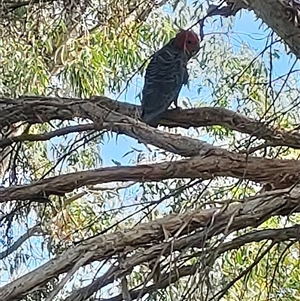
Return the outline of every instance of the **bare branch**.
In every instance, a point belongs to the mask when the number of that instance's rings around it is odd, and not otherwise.
[[[4,251],[0,253],[0,257],[1,261],[3,259],[15,251],[28,239],[38,233],[42,233],[41,232],[40,226],[35,226],[35,227],[28,229],[26,233],[19,238],[16,242]]]
[[[39,123],[49,121],[52,119],[59,119],[63,120],[70,119],[77,117],[93,120],[95,124],[95,128],[99,130],[105,129],[110,129],[118,133],[126,134],[142,142],[149,143],[166,150],[185,156],[191,156],[200,154],[204,154],[213,149],[218,149],[202,141],[182,136],[182,135],[171,134],[154,129],[146,125],[131,118],[109,110],[100,103],[95,103],[91,101],[83,100],[74,100],[47,98],[43,99],[35,98],[27,98],[20,107],[9,104],[2,106],[0,101],[0,110],[3,109],[0,119],[0,124],[14,123],[13,119],[21,119],[26,122],[33,123]],[[9,117],[2,119],[1,116]]]

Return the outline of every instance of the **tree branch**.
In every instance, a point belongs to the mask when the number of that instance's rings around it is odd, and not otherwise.
[[[192,156],[199,153],[198,149],[203,147],[192,142],[191,138],[184,138],[180,135],[164,133],[159,145],[152,142],[157,140],[157,134],[162,135],[162,131],[147,127],[135,120],[139,117],[140,107],[125,103],[115,101],[105,97],[95,97],[91,99],[84,99],[37,97],[22,97],[16,100],[10,99],[0,98],[0,110],[2,114],[0,117],[0,128],[9,124],[13,124],[19,121],[24,121],[30,123],[41,123],[50,121],[55,119],[66,120],[71,120],[77,117],[91,120],[97,123],[98,129],[110,129],[118,133],[122,133],[138,139],[143,142],[153,144],[159,147],[172,151],[160,144],[169,137],[174,137],[187,140],[181,142],[184,149],[176,153],[186,156]],[[287,146],[300,149],[300,133],[296,132],[288,132],[281,129],[272,128],[263,122],[259,122],[230,110],[222,108],[203,107],[199,108],[178,111],[176,110],[171,110],[166,113],[161,121],[162,125],[170,127],[180,126],[185,128],[218,125],[268,141],[270,145],[279,146]],[[197,149],[197,151],[185,150],[189,144],[191,149]],[[0,145],[7,145],[7,140],[0,142]],[[134,120],[128,117],[136,118]]]
[[[204,154],[213,149],[217,150],[218,148],[212,146],[203,141],[186,137],[180,135],[163,132],[148,126],[131,118],[109,110],[99,102],[95,103],[87,100],[75,100],[48,98],[41,99],[37,98],[30,98],[22,101],[22,106],[15,106],[11,103],[1,106],[0,100],[0,111],[3,109],[0,119],[0,126],[9,123],[14,123],[16,120],[21,119],[26,122],[35,123],[47,122],[53,119],[69,120],[78,117],[93,120],[95,124],[95,128],[99,130],[105,129],[109,129],[115,132],[125,134],[137,139],[141,142],[149,143],[161,148],[178,154],[184,156],[192,156],[200,154]],[[1,116],[7,116],[7,118],[1,118]]]
[[[162,243],[145,250],[136,253],[131,257],[126,259],[126,270],[122,269],[113,265],[111,267],[104,275],[96,279],[90,284],[77,290],[65,299],[65,301],[80,300],[86,299],[99,290],[115,280],[131,273],[134,267],[146,262],[148,262],[160,255],[165,256],[171,252],[169,251],[180,251],[188,246],[191,247],[199,247],[199,242],[203,237],[203,233],[197,233],[186,237],[182,238],[171,243]],[[200,261],[204,265],[209,262],[211,256],[213,256],[215,251],[221,254],[230,250],[238,249],[248,243],[259,242],[263,240],[274,240],[277,242],[281,242],[293,239],[299,239],[300,233],[300,225],[297,225],[282,229],[266,229],[257,231],[253,231],[236,238],[231,241],[224,243],[216,248],[209,250],[205,250],[206,257],[204,261]],[[188,267],[180,268],[179,273],[171,271],[171,278],[174,282],[178,280],[174,274],[181,276],[179,278],[196,273],[199,269],[191,265],[189,270]],[[154,288],[152,285],[145,288],[144,287],[142,296],[154,290],[166,288],[163,279],[170,277],[169,273],[168,275],[162,275],[162,280]],[[134,289],[130,291],[131,298],[139,294],[140,290],[136,291]],[[113,296],[113,300],[118,300],[123,295]],[[198,259],[202,255],[202,251],[197,254]],[[166,285],[170,285],[169,281]],[[210,256],[208,256],[208,251]]]
[[[160,181],[165,179],[178,178],[195,178],[208,179],[220,176],[232,177],[240,179],[245,179],[253,181],[257,183],[268,183],[277,188],[288,187],[298,182],[300,171],[300,162],[296,160],[290,160],[270,159],[255,157],[249,157],[224,151],[224,154],[211,152],[204,156],[199,156],[189,159],[160,163],[149,165],[127,166],[118,166],[95,169],[95,170],[71,173],[48,178],[26,185],[18,185],[0,189],[0,203],[16,200],[24,200],[33,199],[42,202],[50,195],[56,195],[61,196],[83,186],[99,184],[120,181],[124,182],[131,181],[139,182],[150,181]]]
[[[0,252],[0,257],[1,261],[3,259],[12,253],[16,250],[28,239],[33,236],[37,233],[41,233],[41,229],[39,225],[37,225],[32,228],[28,229],[27,232],[20,237],[19,238],[16,242],[4,251],[2,252]]]
[[[239,204],[231,204],[224,208],[213,208],[205,210],[190,212],[178,215],[174,214],[148,223],[140,224],[131,229],[120,230],[113,233],[100,235],[87,240],[67,250],[62,254],[57,256],[53,259],[33,271],[6,285],[0,289],[0,300],[10,301],[15,300],[19,296],[24,296],[50,279],[57,276],[62,273],[70,271],[79,259],[86,258],[82,265],[85,265],[95,260],[104,260],[128,249],[133,250],[141,247],[145,247],[153,241],[163,241],[167,232],[170,238],[175,235],[177,239],[186,234],[202,228],[203,239],[209,239],[213,236],[221,233],[225,231],[232,232],[249,226],[256,227],[265,221],[271,216],[287,214],[300,211],[299,203],[300,199],[300,187],[296,185],[293,189],[289,189],[274,191],[262,194],[249,198],[241,200]]]
[[[69,126],[59,129],[52,131],[40,134],[20,134],[22,135],[6,138],[0,139],[0,148],[3,148],[8,146],[16,142],[33,141],[46,141],[52,139],[52,138],[61,136],[76,132],[76,133],[95,129],[97,127],[93,124],[85,124],[81,125]]]

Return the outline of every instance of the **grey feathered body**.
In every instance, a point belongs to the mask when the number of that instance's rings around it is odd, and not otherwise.
[[[177,100],[182,86],[187,84],[188,80],[187,61],[188,63],[189,58],[183,51],[176,49],[173,45],[172,39],[168,44],[155,53],[146,70],[144,87],[142,93],[142,98],[141,102],[142,106],[142,120],[149,125],[156,126],[162,113],[164,113],[173,102],[177,105]]]

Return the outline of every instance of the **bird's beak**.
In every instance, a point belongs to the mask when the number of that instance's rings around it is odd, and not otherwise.
[[[200,50],[200,46],[199,44],[195,50],[194,49],[195,54],[199,52]]]
[[[197,54],[199,52],[200,48],[200,46],[197,47],[193,49],[192,49],[190,54],[193,56]]]

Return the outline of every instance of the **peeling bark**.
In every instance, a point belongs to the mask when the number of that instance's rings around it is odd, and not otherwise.
[[[118,133],[122,133],[137,139],[141,142],[149,143],[169,151],[174,152],[183,156],[192,156],[204,153],[212,146],[203,141],[179,135],[166,133],[147,126],[144,123],[138,122],[140,107],[133,105],[112,100],[105,97],[95,97],[91,99],[75,99],[43,97],[22,97],[16,100],[10,99],[0,99],[0,110],[2,113],[0,117],[0,128],[13,124],[19,121],[24,121],[32,124],[39,123],[48,122],[55,119],[64,120],[71,120],[78,117],[94,121],[94,128],[99,130],[104,129],[108,129]],[[170,110],[162,117],[161,124],[165,126],[172,127],[180,126],[185,128],[218,125],[265,140],[271,145],[278,146],[287,146],[295,148],[300,148],[300,134],[298,131],[290,132],[285,131],[279,128],[273,128],[263,122],[259,122],[235,112],[224,108],[201,107],[193,109],[183,110],[179,112],[176,110]],[[23,140],[20,138],[16,137],[12,139],[6,139],[0,140],[0,147],[5,147],[13,142]],[[170,136],[175,139],[170,146],[170,141],[166,142]]]
[[[31,184],[0,189],[0,202],[15,200],[25,200],[29,199],[41,202],[46,202],[49,195],[62,195],[82,186],[99,184],[115,181],[158,181],[170,178],[195,178],[208,179],[218,176],[234,177],[240,179],[247,179],[261,184],[269,183],[278,188],[290,186],[297,181],[300,170],[299,160],[291,160],[268,159],[241,155],[211,145],[203,141],[161,131],[117,112],[123,112],[132,116],[137,107],[112,101],[103,97],[98,97],[92,101],[84,100],[32,97],[16,100],[3,100],[0,108],[4,114],[0,116],[0,125],[10,124],[19,121],[25,121],[31,123],[48,121],[54,119],[71,119],[75,117],[88,118],[93,121],[94,129],[111,129],[116,132],[126,134],[142,142],[149,143],[166,150],[192,159],[148,165],[112,167],[63,175],[42,180]],[[179,116],[185,116],[185,122],[191,121],[193,115],[202,116],[201,122],[224,124],[248,133],[252,131],[253,135],[262,136],[278,143],[293,145],[297,148],[299,144],[298,133],[289,133],[279,130],[268,129],[263,123],[258,123],[241,115],[228,110],[209,108],[198,108],[194,114],[192,109],[185,115],[181,111]],[[176,112],[169,112],[165,115],[175,114],[174,121],[178,116]],[[200,120],[195,119],[195,123]]]
[[[220,151],[216,154],[212,151],[205,156],[199,156],[189,159],[172,162],[167,162],[149,165],[106,167],[90,171],[85,171],[61,175],[45,179],[26,185],[13,186],[0,189],[0,202],[5,202],[15,200],[25,200],[29,199],[41,202],[46,202],[48,196],[53,195],[61,196],[83,186],[99,184],[118,181],[134,181],[138,182],[153,181],[160,181],[165,179],[178,178],[194,178],[209,179],[220,176],[237,178],[250,180],[257,183],[268,183],[272,184],[277,188],[288,187],[298,182],[300,171],[300,162],[297,160],[284,160],[253,157],[230,153],[224,150],[223,155]]]

